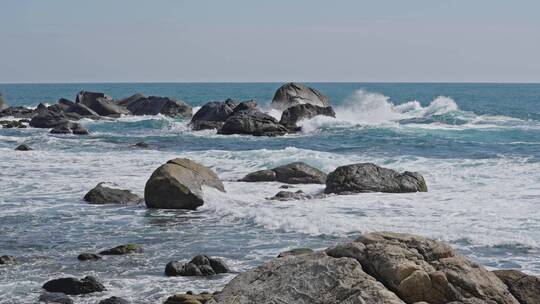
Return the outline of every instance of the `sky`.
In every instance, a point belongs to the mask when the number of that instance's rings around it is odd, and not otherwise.
[[[244,0],[28,0],[0,0],[0,83],[109,82],[277,82],[294,81],[319,82],[540,82],[540,1],[536,0],[371,0],[280,0],[266,1]]]

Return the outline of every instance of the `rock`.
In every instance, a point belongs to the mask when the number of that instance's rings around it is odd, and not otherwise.
[[[9,107],[2,110],[0,108],[0,117],[8,117],[6,116],[17,118],[24,118],[28,119],[35,115],[36,114],[35,110],[20,106],[16,106],[18,107]]]
[[[281,166],[268,170],[263,170],[254,172],[247,175],[239,181],[249,182],[276,181],[291,184],[324,184],[326,180],[326,174],[318,169],[302,162],[295,162]]]
[[[314,252],[312,249],[308,248],[296,248],[288,251],[282,252],[276,257],[280,258],[288,256],[295,256],[300,255],[313,253]]]
[[[295,188],[294,186],[288,185],[282,185],[278,188],[282,189],[286,189]]]
[[[538,304],[540,300],[540,278],[530,275],[524,273],[517,270],[497,270],[493,272],[508,288],[511,294],[522,304]]]
[[[1,257],[0,255],[0,265],[15,264],[17,263],[16,258],[13,256],[6,255],[2,255]]]
[[[215,173],[210,169],[202,165],[187,159],[176,158],[169,161],[155,170],[149,179],[146,184],[144,197],[148,208],[177,209],[188,209],[193,210],[203,205],[202,188],[203,185],[215,188],[225,193],[224,186]]]
[[[249,109],[236,112],[228,117],[222,127],[217,133],[226,135],[235,134],[239,134],[259,136],[278,136],[286,134],[289,130],[284,126],[278,123],[276,119],[271,116],[256,109]]]
[[[71,277],[61,278],[52,280],[47,282],[43,285],[43,289],[44,289],[50,292],[59,292],[70,295],[74,295],[87,294],[97,292],[101,292],[107,289],[92,276],[86,276],[81,280]]]
[[[65,112],[70,113],[75,113],[83,117],[86,117],[94,119],[99,119],[99,114],[85,105],[81,103],[74,103],[66,109]]]
[[[232,115],[240,111],[251,110],[256,109],[257,107],[257,102],[254,100],[248,100],[240,103],[236,106],[231,114]]]
[[[137,244],[123,244],[125,245],[120,245],[116,247],[102,251],[98,254],[105,255],[122,255],[136,253],[142,253],[143,251],[143,247]]]
[[[297,130],[297,122],[306,119],[310,119],[317,116],[321,115],[335,118],[335,113],[331,106],[326,107],[322,107],[310,104],[297,104],[299,105],[292,106],[286,109],[282,114],[281,118],[280,123],[285,126],[290,130]]]
[[[66,109],[67,109],[72,106],[76,105],[76,103],[68,99],[64,98],[60,98],[57,103],[57,104],[62,106]]]
[[[328,175],[326,182],[326,186],[325,193],[333,193],[340,194],[349,193],[372,192],[406,193],[407,192],[427,192],[427,187],[424,179],[419,173],[406,171],[402,173],[389,169],[383,168],[371,163],[362,163],[339,167]]]
[[[129,304],[129,301],[128,301],[124,299],[119,297],[114,296],[109,298],[101,300],[98,304]]]
[[[68,134],[72,133],[78,135],[88,135],[89,131],[81,126],[80,124],[71,122],[66,122],[52,129],[50,133],[55,134]]]
[[[137,93],[133,95],[123,99],[116,101],[116,104],[121,106],[126,107],[131,103],[140,99],[143,99],[147,97],[142,93]]]
[[[46,109],[39,109],[36,115],[32,117],[29,124],[33,127],[38,128],[54,128],[68,123],[68,118],[63,112],[59,112]]]
[[[166,97],[150,96],[146,98],[140,98],[132,101],[127,104],[127,109],[134,115],[154,115],[161,114],[172,117],[190,117],[192,114],[192,108],[184,102],[180,100],[177,100]]]
[[[193,130],[216,129],[221,128],[228,116],[232,114],[233,111],[237,105],[232,99],[228,99],[223,102],[209,102],[202,106],[193,116],[191,120],[190,125]]]
[[[91,204],[136,204],[142,201],[142,198],[128,190],[124,190],[116,188],[115,185],[102,182],[97,184],[97,186],[89,191],[84,197],[85,201]]]
[[[321,252],[291,255],[275,259],[259,267],[240,274],[227,284],[224,289],[211,300],[206,303],[211,304],[249,304],[253,303],[262,304],[287,303],[308,304],[342,303],[353,304],[405,304],[395,294],[388,290],[379,282],[364,272],[358,262],[351,258],[332,258]]]
[[[7,106],[7,104],[1,93],[0,94],[0,110],[2,110],[6,108]]]
[[[165,274],[168,276],[206,276],[218,274],[223,273],[227,273],[230,271],[228,267],[222,259],[209,257],[205,255],[198,255],[193,258],[190,262],[184,263],[176,261],[172,261],[168,263],[165,268]]]
[[[144,142],[136,142],[138,143],[134,144],[135,147],[142,148],[149,148],[149,144],[148,144]]]
[[[190,293],[180,294],[174,295],[168,298],[167,299],[164,303],[165,304],[204,304],[208,302],[209,300],[213,298],[213,294],[205,292],[204,292],[197,295]]]
[[[80,261],[94,261],[101,260],[102,258],[101,256],[93,253],[81,253],[83,254],[79,254],[77,258]]]
[[[111,97],[104,94],[105,93],[100,93],[81,91],[77,96],[76,103],[82,104],[86,106],[101,116],[118,117],[123,114],[126,115],[132,114],[127,109],[114,103]]]
[[[73,300],[69,297],[63,293],[57,292],[43,292],[38,299],[38,302],[42,303],[51,304],[73,304]]]
[[[15,150],[20,151],[27,151],[34,150],[31,147],[25,144],[22,144],[18,146],[15,149]]]
[[[294,106],[300,104],[310,104],[321,107],[327,107],[331,106],[328,97],[324,96],[322,93],[317,90],[308,87],[302,84],[291,82],[293,83],[288,83],[280,87],[276,92],[273,98],[271,105],[272,107],[280,110],[284,110],[289,107]]]
[[[297,190],[296,192],[288,191],[280,191],[275,195],[268,199],[273,200],[285,201],[294,200],[301,200],[310,199],[314,197],[305,193],[301,190]]]
[[[466,303],[483,303],[518,304],[517,300],[509,293],[505,285],[493,273],[455,253],[451,247],[443,243],[414,235],[385,232],[365,234],[355,242],[337,246],[326,251],[327,254],[336,258],[352,258],[360,262],[364,271],[382,283],[407,303],[413,303],[423,301],[430,303],[449,303],[455,301]]]
[[[14,120],[0,120],[0,125],[4,128],[27,128],[27,126],[22,123],[22,122]]]

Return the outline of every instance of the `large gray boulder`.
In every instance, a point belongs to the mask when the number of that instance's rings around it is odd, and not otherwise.
[[[169,161],[155,170],[147,182],[145,188],[144,197],[148,208],[173,209],[189,209],[193,210],[203,205],[202,186],[212,187],[221,191],[225,191],[223,184],[212,170],[202,165],[188,159],[176,158]]]
[[[151,96],[147,97],[144,97],[129,101],[121,101],[133,115],[155,115],[160,114],[165,115],[171,117],[191,117],[192,113],[192,107],[182,101],[166,97]],[[134,98],[133,96],[130,98]]]
[[[243,273],[239,275],[226,285],[222,292],[215,295],[213,299],[206,303],[211,304],[249,304],[253,303],[262,304],[293,303],[300,304],[325,304],[329,303],[366,304],[405,304],[394,293],[386,289],[385,286],[363,271],[359,262],[351,258],[333,258],[322,252],[316,252],[299,255],[290,255],[274,259],[261,266]]]
[[[121,106],[126,107],[131,103],[137,100],[142,99],[147,97],[142,93],[136,93],[136,94],[120,100],[117,100],[116,103],[117,104]]]
[[[518,304],[519,302],[510,293],[504,284],[496,275],[477,264],[455,253],[451,247],[443,243],[415,235],[386,232],[364,234],[356,242],[339,245],[326,250],[327,255],[337,258],[347,257],[355,259],[361,264],[364,271],[383,284],[407,303],[424,302],[436,304],[441,304],[453,302],[468,303]]]
[[[220,134],[230,135],[231,134],[239,134],[259,136],[277,136],[284,135],[289,131],[286,127],[282,125],[273,117],[254,108],[243,110],[236,112],[227,118],[221,129],[217,132]]]
[[[497,270],[493,272],[508,288],[512,295],[522,304],[536,304],[540,303],[540,278],[535,276],[529,275],[517,270]]]
[[[397,172],[391,169],[383,168],[371,163],[360,163],[339,167],[328,175],[326,182],[326,186],[325,193],[347,194],[348,193],[375,192],[401,193],[412,192],[427,192],[427,186],[424,179],[419,173],[406,171],[402,173]]]
[[[291,130],[297,130],[297,122],[306,119],[310,119],[320,115],[324,116],[335,117],[335,113],[331,106],[326,107],[322,107],[310,104],[297,104],[299,105],[292,106],[286,109],[282,114],[280,121],[281,124],[285,126]]]
[[[233,112],[233,111],[237,105],[236,102],[231,99],[228,99],[223,102],[209,102],[202,106],[193,116],[190,123],[191,127],[195,130],[212,129],[218,129],[222,127],[225,121]]]
[[[49,292],[59,292],[70,295],[74,295],[87,294],[97,292],[105,291],[106,289],[102,284],[97,281],[97,279],[91,276],[87,276],[80,280],[76,278],[70,277],[55,279],[47,282],[43,285],[43,289]]]
[[[276,92],[273,98],[271,105],[272,107],[280,110],[284,110],[292,106],[300,104],[310,104],[321,107],[327,107],[331,106],[328,97],[327,97],[317,90],[306,86],[302,84],[292,82],[284,85],[279,88]]]
[[[257,171],[249,174],[240,180],[246,182],[257,182],[276,181],[289,184],[324,184],[327,178],[327,174],[318,169],[303,162],[294,162],[271,169]]]
[[[136,204],[142,201],[142,198],[128,190],[119,189],[116,185],[102,182],[92,189],[84,196],[84,200],[90,204]]]
[[[47,109],[42,109],[37,111],[37,115],[33,116],[29,123],[30,126],[37,128],[54,128],[63,125],[67,124],[69,121],[68,117],[64,113],[60,111],[56,111]]]
[[[84,105],[92,110],[101,116],[118,117],[123,114],[127,115],[131,114],[130,111],[125,108],[114,103],[113,99],[103,93],[80,91],[76,98],[76,102]]]

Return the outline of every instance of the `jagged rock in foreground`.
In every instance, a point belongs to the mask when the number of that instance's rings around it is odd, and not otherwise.
[[[267,304],[284,303],[315,304],[337,303],[358,304],[395,304],[399,303],[460,304],[521,304],[495,274],[455,253],[451,247],[446,244],[415,235],[384,232],[367,234],[352,242],[338,245],[324,251],[312,252],[306,249],[293,254],[284,254],[259,267],[250,270],[239,275],[226,285],[224,289],[207,303],[212,304],[246,304],[250,303]]]
[[[142,198],[128,190],[116,188],[116,185],[102,182],[88,192],[84,197],[85,201],[91,204],[136,204],[142,201]]]
[[[256,108],[248,108],[233,112],[225,121],[218,133],[226,135],[237,134],[260,136],[278,136],[285,135],[289,130],[278,122],[274,117],[262,112]]]
[[[225,188],[216,174],[209,168],[188,159],[175,158],[169,161],[154,171],[146,184],[144,196],[146,204],[148,208],[172,209],[187,209],[194,210],[203,205],[204,201],[202,195],[202,186],[205,185],[219,190],[225,193]]]
[[[300,104],[310,104],[321,107],[327,107],[331,106],[328,97],[327,97],[317,90],[306,86],[302,84],[292,82],[284,85],[279,88],[276,92],[273,98],[271,105],[272,107],[277,109],[284,110],[292,106]]]
[[[166,264],[165,273],[168,276],[208,276],[223,273],[228,273],[229,269],[223,260],[218,258],[214,258],[204,255],[198,255],[193,258],[190,262],[184,263],[176,261],[172,261]]]
[[[43,285],[43,289],[47,290],[49,292],[59,292],[70,295],[78,295],[104,291],[107,289],[92,276],[87,276],[80,280],[76,278],[71,277],[55,279],[47,282]]]
[[[506,284],[509,290],[516,299],[522,304],[536,304],[540,303],[540,278],[530,275],[524,273],[517,270],[496,270],[494,272],[496,276]]]
[[[310,119],[320,115],[324,116],[333,117],[337,116],[331,106],[326,107],[322,107],[310,104],[299,104],[288,108],[283,112],[280,121],[280,123],[285,126],[290,130],[298,130],[297,123],[302,120],[306,119]]]
[[[362,163],[338,167],[335,171],[332,172],[327,176],[325,193],[347,194],[348,193],[375,192],[401,193],[414,192],[427,192],[427,186],[425,180],[419,173],[406,171],[402,173],[397,172],[391,169],[383,168],[371,163]]]
[[[231,99],[228,99],[223,102],[209,102],[202,106],[193,116],[191,120],[190,125],[193,130],[218,129],[222,127],[224,123],[228,116],[232,114],[237,105],[235,101]]]
[[[208,302],[215,295],[207,292],[203,292],[199,294],[194,294],[190,292],[187,293],[174,295],[168,298],[167,299],[164,303],[165,304],[204,304]]]
[[[270,169],[257,171],[249,174],[240,180],[246,182],[254,182],[277,181],[290,184],[324,184],[326,180],[327,176],[324,172],[303,162],[294,162],[289,164]]]

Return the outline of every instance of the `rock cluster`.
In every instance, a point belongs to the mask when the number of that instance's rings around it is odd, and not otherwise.
[[[204,255],[195,256],[191,261],[186,263],[175,261],[168,262],[165,268],[165,274],[168,276],[208,276],[223,273],[228,273],[229,269],[223,260],[218,258],[214,258]]]
[[[303,104],[311,104],[315,106],[322,107],[329,107],[330,103],[329,98],[325,96],[320,92],[312,88],[306,86],[302,84],[292,82],[284,85],[279,88],[276,92],[273,98],[271,105],[272,107],[277,109],[284,110],[292,106]]]
[[[324,172],[303,162],[294,162],[289,164],[270,169],[257,171],[249,174],[240,180],[246,182],[264,182],[275,181],[290,184],[324,184],[326,180],[327,176]]]

